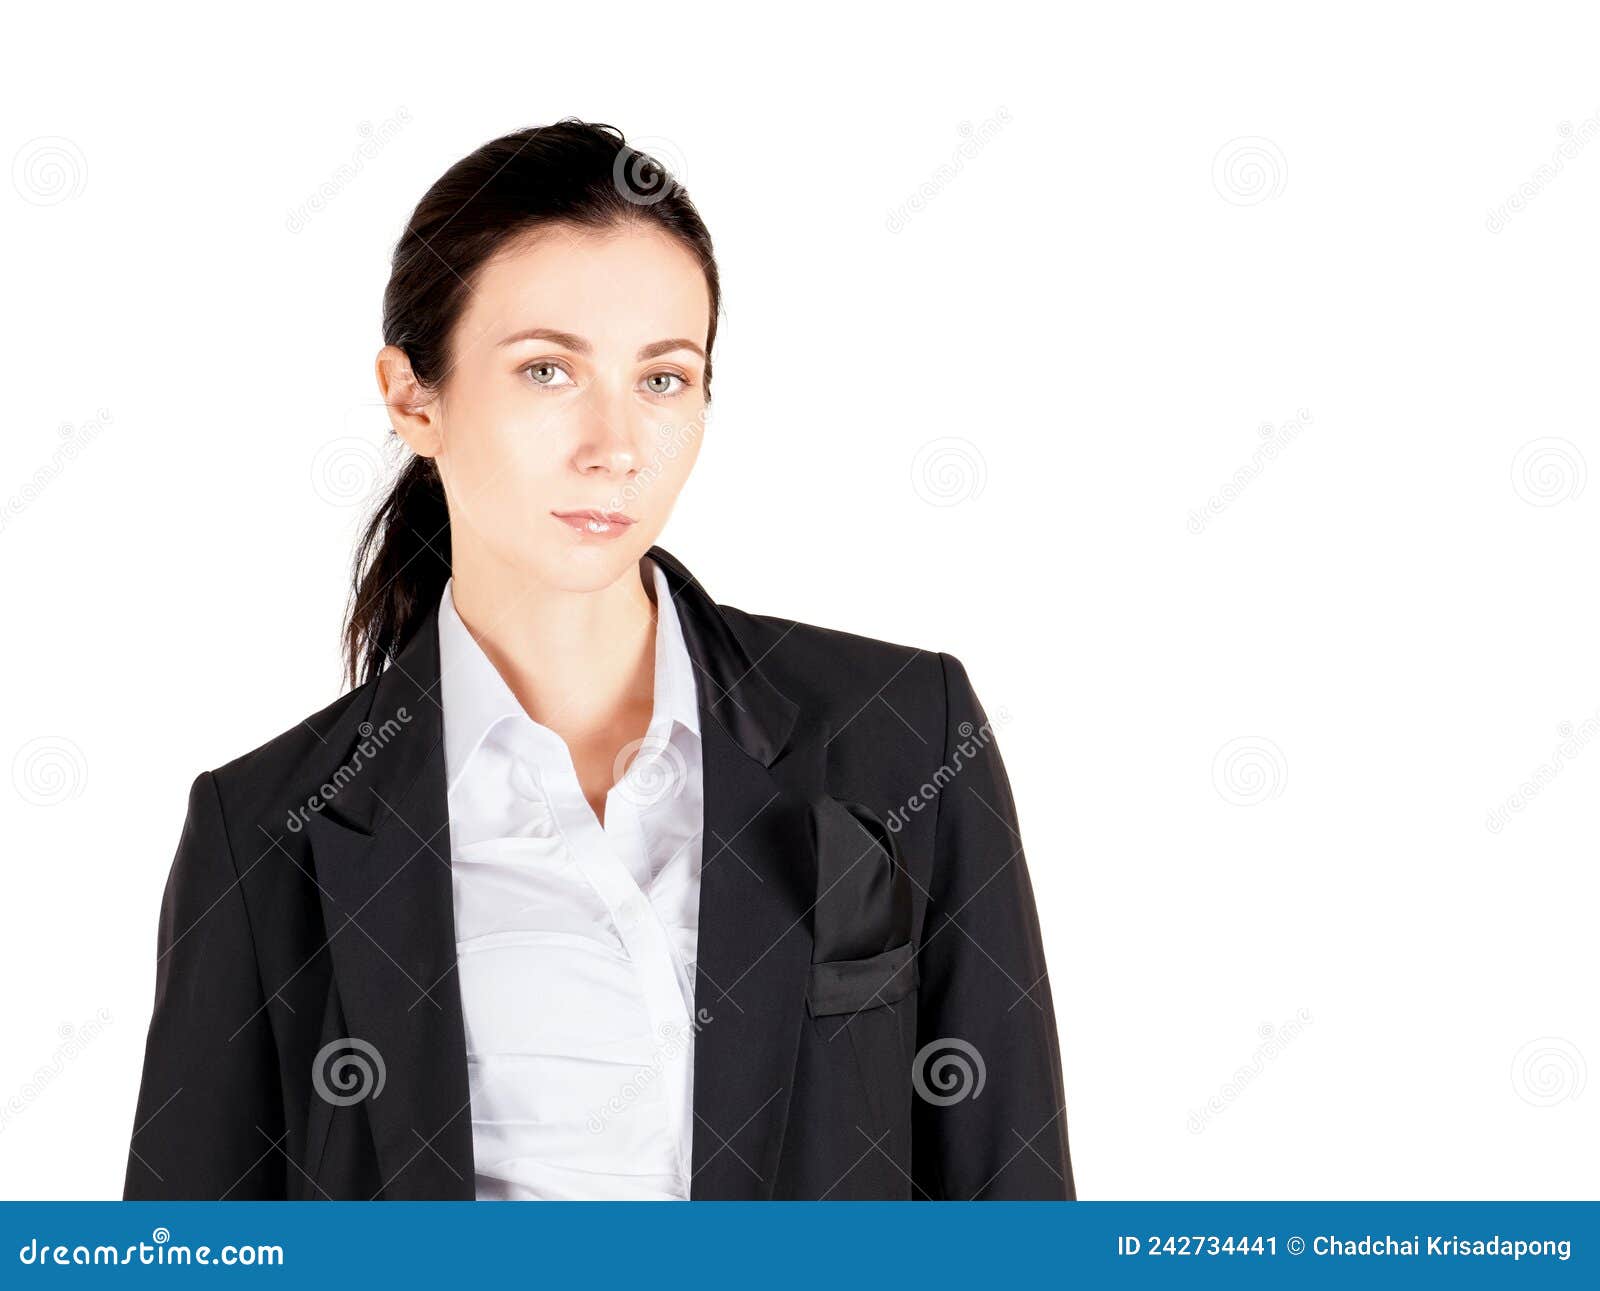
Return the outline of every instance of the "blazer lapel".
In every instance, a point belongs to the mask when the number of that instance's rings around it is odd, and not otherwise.
[[[820,722],[802,720],[800,709],[762,674],[718,607],[682,565],[658,547],[647,553],[665,569],[696,672],[702,731],[704,822],[695,996],[694,1110],[692,1199],[764,1199],[773,1196],[803,1018],[806,977],[811,957],[810,917],[817,874],[806,821],[810,801],[823,792],[827,730]]]
[[[344,761],[324,782],[336,792],[307,823],[336,983],[349,1036],[383,1072],[380,1090],[364,1100],[387,1199],[473,1199],[475,1189],[465,1039],[457,973],[435,606],[396,660],[380,676]],[[321,1064],[323,1082],[333,1054]]]

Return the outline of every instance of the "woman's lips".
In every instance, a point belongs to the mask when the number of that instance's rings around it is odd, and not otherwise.
[[[613,538],[619,535],[634,523],[631,518],[620,513],[590,509],[550,513],[558,520],[581,535],[605,539]]]

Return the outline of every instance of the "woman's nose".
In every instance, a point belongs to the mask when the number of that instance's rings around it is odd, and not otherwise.
[[[639,454],[638,437],[628,420],[628,414],[623,404],[599,394],[593,394],[586,407],[582,446],[579,451],[577,464],[581,470],[625,476],[637,468]]]

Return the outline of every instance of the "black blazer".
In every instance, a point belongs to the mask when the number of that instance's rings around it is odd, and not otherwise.
[[[1074,1198],[1053,1003],[1009,785],[984,712],[956,658],[716,605],[676,558],[650,548],[666,572],[697,672],[705,792],[696,1012],[692,1199]],[[473,1199],[474,1171],[463,1019],[457,979],[435,606],[381,675],[252,752],[196,778],[162,902],[155,997],[125,1183],[124,1198]]]

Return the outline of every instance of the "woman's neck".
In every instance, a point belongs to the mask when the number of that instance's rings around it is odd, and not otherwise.
[[[533,580],[524,573],[468,560],[453,559],[452,598],[459,616],[531,718],[562,736],[577,756],[577,747],[619,727],[647,727],[653,704],[655,607],[638,565],[610,585],[593,591],[571,591]]]

